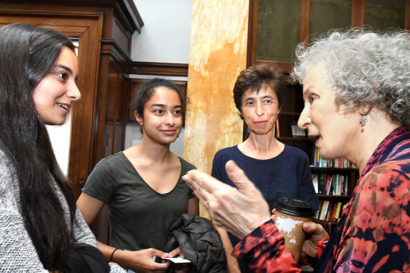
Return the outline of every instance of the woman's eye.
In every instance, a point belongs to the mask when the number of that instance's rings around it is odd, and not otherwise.
[[[272,102],[272,100],[268,99],[264,100],[263,99],[263,104],[268,105],[270,105]]]
[[[181,110],[175,110],[174,113],[175,116],[177,116],[181,115]]]
[[[315,97],[311,96],[309,98],[308,96],[308,101],[309,103],[313,103],[316,99]]]
[[[244,105],[249,106],[253,106],[255,103],[252,101],[248,101],[244,103],[246,104]]]
[[[163,110],[159,109],[153,111],[157,114],[162,114],[163,112]]]
[[[61,72],[57,72],[57,74],[56,72],[57,76],[64,80],[67,80],[69,76],[67,73]]]

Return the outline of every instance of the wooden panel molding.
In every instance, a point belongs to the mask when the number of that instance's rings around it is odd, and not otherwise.
[[[352,4],[351,23],[351,27],[360,27],[364,25],[365,19],[365,1],[367,0],[352,0]]]
[[[176,76],[188,76],[188,64],[174,63],[167,63],[147,62],[133,62],[132,65],[132,73],[135,74],[155,75]]]
[[[307,45],[309,41],[310,27],[310,10],[311,4],[310,0],[301,0],[301,6],[300,10],[301,14],[300,15],[300,25],[299,42],[303,42]]]
[[[409,30],[410,28],[410,0],[406,0],[405,15],[405,29]]]
[[[252,65],[256,63],[257,38],[258,16],[258,11],[259,1],[257,0],[250,0],[249,3],[249,8],[248,29],[248,34],[247,59],[247,63],[246,67],[252,66]]]

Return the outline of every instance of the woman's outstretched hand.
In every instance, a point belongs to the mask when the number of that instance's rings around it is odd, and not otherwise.
[[[237,188],[232,187],[220,181],[205,173],[198,170],[192,170],[183,176],[183,180],[192,188],[197,196],[208,210],[214,223],[241,238],[243,238],[253,230],[265,222],[270,219],[270,214],[269,207],[259,191],[240,168],[231,160],[226,163],[225,167],[228,176],[233,182]]]

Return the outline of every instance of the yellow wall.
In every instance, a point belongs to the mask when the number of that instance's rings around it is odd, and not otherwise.
[[[246,68],[249,0],[193,0],[193,9],[191,27],[191,36],[187,94],[188,98],[186,116],[184,158],[201,170],[210,173],[212,168],[212,160],[214,155],[219,149],[237,144],[242,141],[242,133],[243,123],[239,117],[234,104],[232,91],[234,83],[240,71]],[[201,216],[207,216],[207,212],[201,207]]]

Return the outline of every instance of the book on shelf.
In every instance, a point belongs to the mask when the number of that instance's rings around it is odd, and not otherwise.
[[[330,201],[328,200],[323,200],[322,204],[321,205],[319,217],[319,221],[320,220],[326,221],[326,219],[328,212]]]
[[[337,202],[336,208],[334,216],[334,218],[332,219],[337,220],[340,218],[342,207],[342,202]]]
[[[338,201],[322,200],[320,203],[319,209],[316,215],[315,214],[315,218],[324,221],[333,222],[337,222],[341,215],[341,213],[343,209],[343,203],[342,201]]]
[[[304,129],[299,128],[296,124],[291,124],[291,129],[292,137],[296,138],[305,137],[306,137],[306,133]]]
[[[338,158],[331,160],[326,160],[321,157],[319,148],[315,147],[314,152],[314,159],[313,166],[318,167],[325,167],[344,168],[355,168],[354,164],[353,164],[346,159],[344,158]]]
[[[321,204],[320,202],[319,204],[319,209],[317,209],[314,213],[313,218],[318,219],[319,219],[320,210]]]
[[[347,175],[335,174],[312,174],[312,182],[314,187],[317,194],[334,195],[347,195],[349,187],[349,179]]]
[[[333,182],[333,176],[331,175],[327,175],[326,181],[326,185],[325,192],[328,196],[331,192],[331,190]]]
[[[280,130],[279,123],[279,119],[277,119],[275,125],[275,130],[274,132],[276,137],[280,137]]]
[[[318,174],[314,173],[313,175],[312,173],[312,181],[316,194],[325,194],[325,190],[326,174]]]
[[[318,176],[320,175],[316,174],[312,174],[312,181],[316,195],[317,194],[319,193],[319,181]]]
[[[332,222],[334,217],[335,210],[337,206],[337,203],[335,202],[331,202],[330,207],[329,205],[329,210],[328,210],[329,212],[327,216],[327,219],[325,220]]]

